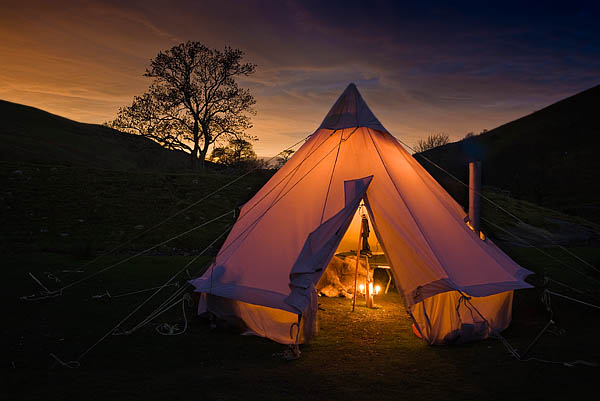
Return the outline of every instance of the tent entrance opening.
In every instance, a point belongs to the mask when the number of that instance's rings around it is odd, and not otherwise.
[[[395,288],[391,267],[380,242],[376,235],[369,215],[365,206],[361,203],[355,214],[334,255],[316,286],[317,291],[319,296],[353,298],[356,283],[356,304],[372,307],[375,300]],[[360,247],[360,256],[357,266],[357,254]]]

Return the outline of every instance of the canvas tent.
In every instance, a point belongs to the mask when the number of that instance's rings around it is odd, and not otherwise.
[[[384,127],[367,106],[354,84],[350,84],[336,102],[314,134],[241,210],[239,217],[213,263],[202,276],[190,281],[201,294],[199,313],[209,311],[220,317],[235,317],[243,321],[249,332],[286,344],[307,342],[315,333],[317,308],[315,285],[339,246],[356,214],[360,201],[364,202],[374,232],[389,261],[395,282],[414,325],[424,340],[431,344],[459,342],[486,337],[496,330],[502,330],[510,324],[513,290],[532,287],[523,280],[530,272],[514,262],[488,239],[483,240],[465,224],[466,213]]]

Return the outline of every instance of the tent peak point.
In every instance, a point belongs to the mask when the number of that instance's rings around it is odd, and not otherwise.
[[[319,128],[323,128],[333,130],[358,127],[365,127],[384,132],[388,132],[374,115],[362,97],[358,89],[354,83],[350,83],[339,97],[330,110],[321,124]]]

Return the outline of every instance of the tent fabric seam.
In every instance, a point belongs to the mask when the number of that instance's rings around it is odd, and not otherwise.
[[[281,194],[287,185],[291,181],[293,177],[307,159],[323,145],[337,130],[334,130],[328,137],[320,143],[315,148],[316,142],[315,142],[307,154],[293,170],[287,175],[274,185],[273,189],[269,191],[260,199],[247,211],[239,216],[238,221],[242,221],[240,220],[249,214],[248,213],[261,203],[264,199],[289,177],[288,182],[284,184],[283,189],[279,193],[276,198]]]
[[[259,222],[267,213],[267,212],[286,196],[292,189],[314,170],[324,159],[328,157],[331,152],[338,146],[336,144],[332,149],[328,151],[326,155],[322,158],[307,172],[297,181],[292,185],[288,191],[278,198],[259,216],[241,233],[230,243],[228,247],[221,251],[223,252],[228,249],[236,242],[238,242],[238,248],[244,241],[237,241],[245,234],[244,240],[251,233]],[[229,256],[221,263],[225,263],[233,254]]]
[[[375,143],[369,127],[367,129],[370,138],[374,146],[380,160],[388,176],[401,200],[408,211],[410,216],[422,237],[425,241],[429,250],[434,256],[439,266],[447,276],[446,268],[445,270],[444,265],[434,250],[428,239],[427,239],[423,230],[416,218],[410,213],[410,209],[406,203],[396,184],[389,171],[385,162],[381,156],[379,149]]]
[[[360,127],[356,127],[348,136],[345,140],[343,136],[344,134],[344,129],[341,130],[340,140],[338,146],[336,156],[332,170],[326,195],[321,216],[320,223],[323,223],[323,219],[325,214],[328,198],[330,192],[331,186],[335,172],[335,170],[337,163],[342,143],[348,140],[356,131]]]
[[[342,128],[340,135],[340,139],[338,144],[336,156],[332,169],[331,175],[329,181],[327,190],[323,206],[320,220],[320,224],[322,224],[327,204],[328,198],[330,192],[331,186],[335,172],[335,170],[337,163],[341,147],[344,132],[344,128]]]
[[[252,230],[262,216],[282,198],[279,197],[285,189],[296,173],[307,159],[323,145],[337,130],[334,130],[329,136],[315,147],[316,143],[312,145],[311,149],[308,153],[294,169],[285,177],[275,185],[273,189],[269,191],[260,199],[242,216],[238,219],[238,223],[244,217],[269,195],[269,194],[273,192],[277,186],[284,182],[287,177],[291,176],[287,183],[285,183],[283,187],[276,196],[274,200],[265,212],[260,216],[245,230],[236,237],[228,247],[219,251],[220,252],[224,251],[230,248],[233,244],[235,242],[250,229],[248,236]],[[316,164],[318,165],[322,160],[321,160]],[[298,181],[293,185],[297,185]]]

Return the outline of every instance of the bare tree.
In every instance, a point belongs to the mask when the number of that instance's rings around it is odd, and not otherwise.
[[[111,127],[151,138],[167,148],[189,151],[192,168],[202,168],[210,145],[221,138],[254,139],[244,132],[252,127],[249,115],[254,114],[253,106],[255,101],[249,90],[240,88],[236,81],[237,77],[251,75],[255,70],[256,65],[242,62],[243,54],[242,50],[226,47],[223,51],[208,48],[200,43],[188,41],[158,54],[152,61],[144,76],[154,78],[146,94],[134,98],[132,105],[120,109],[116,119],[107,124]]]
[[[418,153],[423,152],[436,147],[444,145],[449,143],[449,134],[438,133],[440,134],[434,134],[430,135],[424,140],[419,140],[416,145],[415,149]]]
[[[120,108],[116,119],[105,124],[116,129],[145,137],[155,141],[165,148],[172,150],[179,150],[191,153],[193,149],[193,139],[187,129],[189,122],[184,124],[178,119],[171,118],[160,102],[149,92],[142,95],[134,97],[132,105]]]

